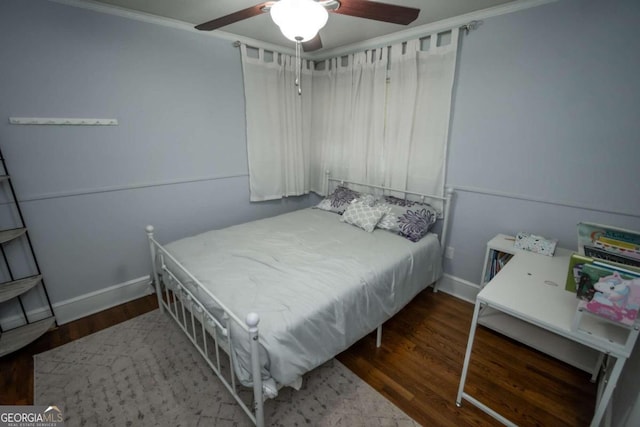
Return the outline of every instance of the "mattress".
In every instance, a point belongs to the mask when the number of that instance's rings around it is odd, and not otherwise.
[[[416,243],[384,230],[377,229],[371,233],[340,221],[340,215],[313,208],[309,208],[257,221],[208,232],[173,242],[164,247],[207,289],[192,289],[197,298],[216,316],[220,311],[208,294],[213,294],[242,320],[251,311],[259,314],[260,347],[263,380],[273,380],[279,385],[294,385],[303,374],[327,361],[373,330],[400,310],[418,293],[441,276],[441,252],[437,235],[430,233]],[[245,333],[232,321],[231,333],[234,338],[233,355],[238,363],[236,371],[241,384],[251,386],[249,343]]]

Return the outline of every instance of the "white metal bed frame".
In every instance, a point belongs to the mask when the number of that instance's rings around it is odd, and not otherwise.
[[[159,243],[154,239],[154,227],[150,225],[146,228],[151,253],[152,271],[160,312],[167,311],[176,322],[253,423],[258,427],[264,427],[264,398],[259,351],[259,314],[250,312],[243,321],[228,308]],[[229,322],[235,322],[250,340],[251,372],[253,383],[253,403],[249,404],[241,396],[236,383],[235,370],[236,361],[231,350],[233,339]],[[447,188],[445,197],[414,192],[332,178],[327,171],[326,183],[328,191],[330,181],[402,193],[420,197],[423,202],[426,198],[444,201],[443,212],[439,217],[443,222],[440,238],[442,257],[445,251],[450,207],[454,190]],[[186,277],[190,284],[200,291],[205,292],[219,307],[223,313],[221,322],[197,299],[181,277]],[[377,347],[381,345],[382,324],[377,327]],[[227,354],[228,359],[220,355],[220,349]],[[160,272],[169,283],[160,280]],[[434,286],[434,292],[437,292],[437,282]],[[168,259],[171,268],[166,264]],[[227,361],[229,366],[223,366]]]

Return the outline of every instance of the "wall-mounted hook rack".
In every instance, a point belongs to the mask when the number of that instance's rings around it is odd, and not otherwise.
[[[26,117],[9,117],[9,124],[20,125],[55,125],[86,126],[118,126],[118,119],[79,118],[48,118]]]

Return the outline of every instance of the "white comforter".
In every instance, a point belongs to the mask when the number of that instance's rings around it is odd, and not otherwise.
[[[212,293],[242,320],[251,311],[260,315],[260,338],[264,379],[272,378],[280,385],[294,384],[300,376],[335,356],[394,315],[419,292],[441,276],[440,247],[436,235],[430,234],[417,243],[383,230],[368,233],[354,226],[340,222],[340,215],[316,209],[304,209],[299,211],[193,236],[166,245],[166,249]],[[251,385],[249,343],[241,329],[235,326],[231,331],[235,337],[234,353],[240,364],[237,372],[241,383]],[[196,291],[204,303],[213,304],[204,291]]]

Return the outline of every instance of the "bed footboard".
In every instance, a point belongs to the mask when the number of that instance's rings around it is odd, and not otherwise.
[[[172,317],[223,384],[256,426],[264,427],[264,398],[259,350],[259,317],[257,313],[249,313],[244,321],[239,319],[237,315],[226,308],[215,296],[211,294],[165,249],[154,238],[154,226],[148,225],[146,231],[150,247],[153,278],[160,311],[166,312]],[[237,362],[233,350],[233,339],[248,339],[250,343],[251,366],[253,389],[252,403],[247,402],[247,392],[239,388],[236,382],[235,366]],[[216,302],[223,312],[221,319],[213,315],[195,296],[185,282],[185,278],[195,287],[205,292]],[[232,337],[230,322],[235,322],[245,336]],[[221,355],[221,350],[227,356]]]

